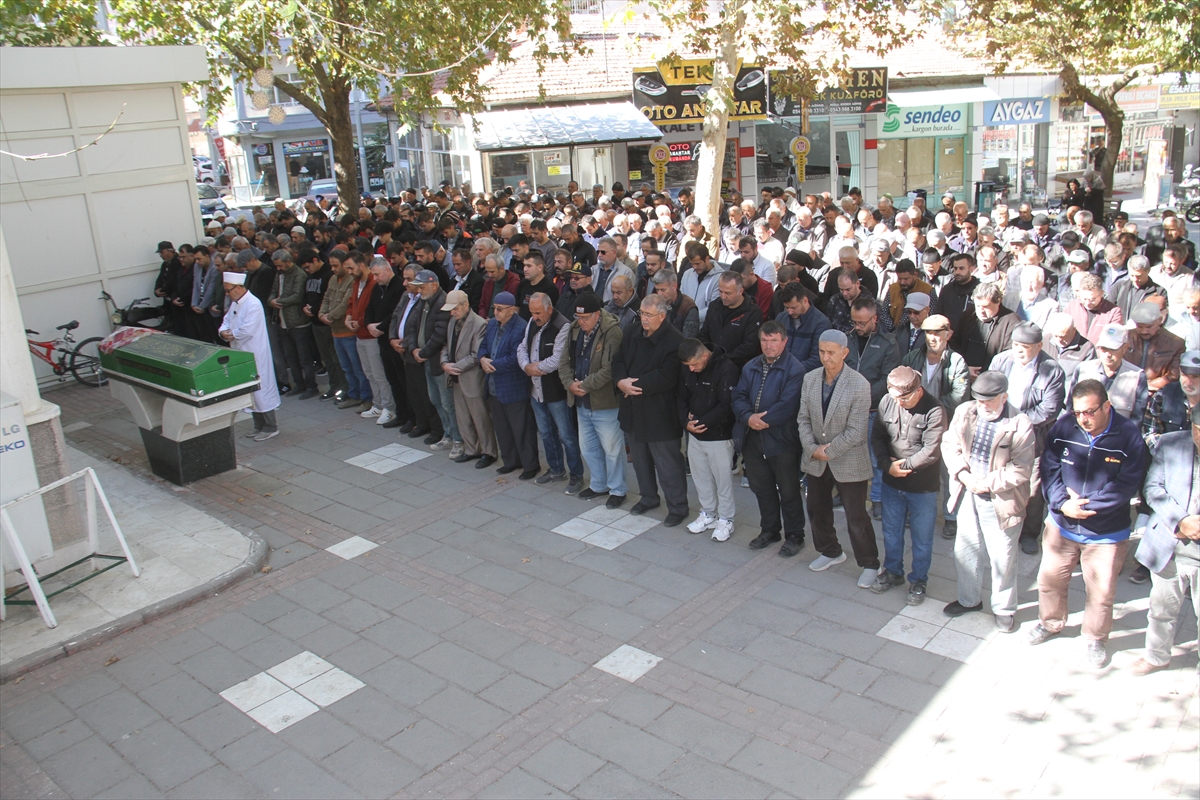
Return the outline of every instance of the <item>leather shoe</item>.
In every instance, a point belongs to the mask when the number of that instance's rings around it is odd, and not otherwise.
[[[956,537],[957,529],[957,524],[956,520],[945,520],[944,522],[943,529],[941,534],[944,539],[953,539]]]
[[[588,487],[583,489],[578,493],[577,498],[584,500],[590,500],[599,497],[605,496],[608,492],[595,492]]]
[[[1020,549],[1024,553],[1030,555],[1036,555],[1039,551],[1039,545],[1036,537],[1026,537],[1022,536],[1019,540]]]
[[[451,460],[455,463],[465,463],[481,458],[478,454],[474,455],[463,453],[462,455],[458,456]]]
[[[993,618],[996,630],[1002,633],[1011,633],[1015,632],[1017,628],[1014,615],[997,615]]]
[[[672,528],[677,526],[683,522],[687,515],[684,514],[669,513],[663,521],[663,526],[667,528]]]
[[[519,465],[505,465],[501,467],[496,469],[497,474],[506,475],[516,471],[521,468]]]
[[[526,481],[536,478],[540,471],[540,467],[524,471],[518,476],[519,480]]]
[[[610,493],[605,505],[609,509],[616,509],[622,506],[626,499],[626,495],[614,495]]]
[[[490,466],[496,462],[496,457],[489,455],[482,455],[479,459],[475,466],[476,469],[484,469]]]
[[[779,555],[786,558],[794,557],[804,548],[804,539],[795,539],[789,538],[780,546]]]
[[[1155,665],[1144,658],[1140,658],[1131,666],[1131,670],[1135,676],[1142,677],[1151,673],[1167,669],[1170,664]]]
[[[426,428],[422,429],[418,428],[415,428],[407,433],[409,437],[415,439],[427,436],[430,432],[430,429]]]
[[[381,427],[389,429],[396,428],[400,428],[403,424],[399,417],[394,417],[394,418],[382,424]]]
[[[1052,632],[1045,627],[1040,621],[1031,631],[1028,640],[1030,645],[1036,645],[1041,644],[1058,635],[1056,632]]]
[[[946,615],[952,617],[957,617],[971,612],[982,611],[982,603],[971,606],[964,606],[959,601],[955,600],[945,606],[943,610]]]
[[[770,534],[763,532],[750,542],[748,546],[753,550],[760,550],[765,548],[770,544],[781,541],[782,537],[780,533]]]
[[[415,423],[410,421],[411,422],[407,422],[400,426],[399,433],[406,434],[412,432],[416,427]]]
[[[633,515],[642,515],[647,511],[660,507],[658,503],[651,505],[640,501],[630,508],[630,513]]]

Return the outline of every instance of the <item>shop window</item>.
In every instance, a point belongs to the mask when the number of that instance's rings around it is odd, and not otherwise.
[[[699,142],[672,142],[667,144],[671,150],[671,159],[666,168],[665,188],[675,194],[679,189],[694,187],[698,170]],[[630,145],[627,150],[630,173],[640,173],[642,177],[636,183],[653,182],[654,169],[649,159],[650,145]],[[722,194],[739,185],[737,164],[738,138],[727,139],[722,175]]]
[[[386,167],[386,154],[387,126],[383,124],[363,126],[367,173],[367,180],[366,184],[371,192],[384,192],[384,171]],[[357,140],[354,147],[358,148]]]
[[[386,174],[391,176],[391,186],[388,190],[389,195],[394,196],[408,188],[417,188],[425,183],[425,162],[419,129],[407,129],[403,127],[397,131],[396,150],[396,161]]]
[[[489,154],[490,170],[490,182],[492,191],[508,186],[518,190],[531,189],[530,182],[532,177],[530,168],[531,164],[529,152]]]
[[[282,142],[290,196],[299,197],[304,195],[313,181],[331,178],[331,163],[327,140],[323,139]]]
[[[436,185],[448,180],[457,187],[470,182],[470,162],[471,152],[465,127],[461,126],[450,126],[443,130],[430,130],[432,155],[433,178]]]
[[[300,104],[291,97],[281,91],[278,87],[278,82],[282,81],[297,86],[301,85],[301,80],[298,75],[294,73],[280,75],[280,74],[275,75],[275,83],[270,90],[271,100],[272,104],[284,106],[297,106]]]

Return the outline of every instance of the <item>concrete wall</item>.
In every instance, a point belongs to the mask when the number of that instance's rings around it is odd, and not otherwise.
[[[196,243],[201,232],[181,83],[206,79],[208,67],[202,47],[99,47],[95,48],[0,48],[0,149],[22,155],[59,154],[99,141],[77,153],[30,162],[0,155],[0,218],[25,326],[50,336],[58,324],[79,319],[79,338],[110,333],[107,308],[99,298],[103,287],[120,302],[150,295],[159,261],[154,251],[158,240]],[[51,371],[38,362],[39,379]],[[114,129],[101,136],[116,119]]]

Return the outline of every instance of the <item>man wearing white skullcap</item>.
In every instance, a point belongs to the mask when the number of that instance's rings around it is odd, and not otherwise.
[[[230,300],[230,306],[219,329],[219,335],[235,349],[254,354],[261,389],[252,394],[252,415],[254,422],[254,431],[246,436],[260,443],[278,435],[275,411],[280,401],[262,302],[245,288],[246,273],[226,272],[222,276],[225,293]]]

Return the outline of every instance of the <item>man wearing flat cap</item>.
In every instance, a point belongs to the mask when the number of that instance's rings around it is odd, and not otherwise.
[[[954,549],[958,597],[944,608],[945,615],[955,617],[983,609],[984,562],[990,562],[991,591],[990,606],[998,630],[1007,634],[1016,630],[1015,615],[1018,606],[1017,567],[1018,540],[1030,494],[1030,478],[1037,455],[1035,434],[1028,418],[1008,403],[1008,379],[1001,373],[987,370],[979,375],[972,388],[975,399],[959,406],[942,441],[942,454],[950,481],[947,505],[957,512],[959,524]]]
[[[1190,426],[1190,414],[1192,409],[1200,405],[1200,350],[1187,350],[1180,358],[1180,376],[1177,382],[1169,384],[1160,391],[1156,422],[1157,433],[1165,433],[1188,430]]]
[[[1148,387],[1145,372],[1123,358],[1128,348],[1128,332],[1122,325],[1109,325],[1100,331],[1095,349],[1097,355],[1094,359],[1080,363],[1065,393],[1069,396],[1075,385],[1082,380],[1093,379],[1101,382],[1114,409],[1128,419],[1141,421],[1148,403]]]
[[[1129,346],[1124,356],[1125,360],[1142,369],[1146,374],[1148,390],[1151,396],[1169,385],[1178,381],[1180,359],[1186,348],[1184,340],[1166,329],[1163,324],[1166,317],[1165,298],[1154,297],[1134,306],[1132,310],[1132,321],[1136,327],[1130,331]]]

